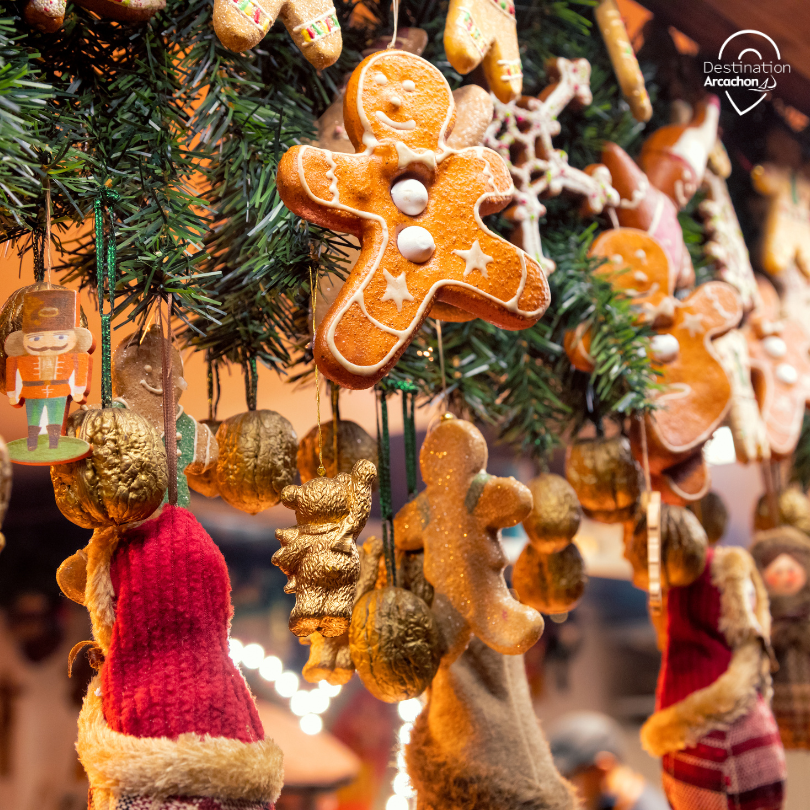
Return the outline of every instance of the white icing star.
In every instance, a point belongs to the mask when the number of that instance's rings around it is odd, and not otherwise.
[[[404,301],[413,301],[414,299],[408,290],[405,271],[397,277],[392,276],[386,269],[383,273],[387,283],[386,290],[380,301],[392,300],[397,307],[398,312],[402,312],[402,306]]]
[[[681,328],[686,329],[689,333],[690,337],[693,337],[697,334],[702,334],[705,332],[705,328],[702,324],[703,316],[699,313],[685,313],[681,324]]]
[[[479,240],[476,239],[469,250],[453,250],[452,253],[459,256],[467,263],[464,272],[464,278],[474,270],[479,270],[485,278],[488,278],[486,267],[489,263],[493,261],[492,257],[485,254],[480,247]]]

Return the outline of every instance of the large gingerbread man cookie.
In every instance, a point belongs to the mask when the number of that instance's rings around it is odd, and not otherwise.
[[[444,46],[450,64],[461,74],[467,74],[482,63],[488,85],[497,98],[505,104],[515,99],[521,94],[523,75],[518,43],[514,3],[510,0],[450,0],[444,35]]]
[[[513,478],[498,478],[485,473],[488,456],[486,441],[478,429],[470,422],[446,416],[426,438],[420,452],[420,466],[426,489],[398,512],[394,522],[396,546],[403,551],[424,550],[424,576],[434,589],[434,608],[446,649],[442,665],[447,666],[464,651],[473,634],[497,652],[510,655],[524,653],[540,638],[544,625],[541,614],[516,600],[507,588],[503,575],[507,562],[500,540],[500,529],[515,525],[528,517],[532,507],[532,495],[528,488]]]
[[[603,233],[593,243],[591,255],[608,259],[598,272],[608,275],[613,285],[631,295],[641,311],[642,317],[657,332],[651,340],[649,354],[661,391],[655,395],[657,409],[644,419],[650,471],[665,500],[674,503],[697,499],[707,492],[709,482],[708,472],[702,461],[702,447],[722,423],[731,403],[731,384],[711,341],[738,324],[742,314],[741,302],[735,290],[723,282],[710,282],[702,285],[682,301],[676,298],[666,255],[655,239],[643,231],[621,228]],[[634,456],[642,461],[644,440],[637,428],[632,437]]]
[[[753,184],[757,191],[768,198],[768,206],[760,244],[760,258],[763,269],[771,275],[781,275],[794,261],[806,276],[810,277],[810,180],[805,174],[790,167],[769,163],[755,166],[751,173]]]
[[[618,192],[621,199],[615,210],[619,224],[623,227],[644,230],[657,240],[668,256],[673,283],[680,287],[689,287],[694,279],[694,272],[690,256],[685,244],[676,206],[668,196],[653,186],[649,179],[626,152],[616,144],[609,142],[603,147],[602,160],[610,172],[613,186]]]
[[[241,53],[254,47],[262,40],[279,16],[296,45],[311,64],[320,69],[330,66],[339,58],[342,48],[342,36],[340,26],[332,0],[214,0],[214,11],[213,22],[215,31],[222,44],[231,51]]]
[[[455,123],[454,101],[447,81],[436,68],[416,55],[394,50],[368,56],[352,74],[345,97],[344,118],[347,132],[358,154],[338,154],[309,146],[295,146],[283,156],[276,181],[283,201],[293,212],[319,225],[358,236],[361,243],[360,255],[348,279],[315,334],[314,357],[323,374],[344,387],[371,388],[395,364],[436,301],[450,304],[505,329],[523,329],[536,323],[549,304],[548,283],[540,266],[522,251],[486,228],[481,217],[502,210],[512,199],[512,181],[502,157],[483,147],[453,149],[445,142]]]
[[[767,280],[760,277],[757,281],[761,305],[752,315],[746,329],[751,366],[752,381],[764,423],[772,455],[777,458],[789,457],[795,449],[799,438],[806,404],[810,404],[810,337],[803,324],[791,318],[781,319],[781,305],[777,292]]]

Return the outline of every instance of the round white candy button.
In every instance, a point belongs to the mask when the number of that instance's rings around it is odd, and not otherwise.
[[[772,358],[777,359],[784,357],[787,350],[785,342],[781,337],[775,336],[770,336],[765,338],[762,342],[763,347],[766,353]]]
[[[406,259],[415,263],[423,263],[428,261],[435,251],[435,244],[432,236],[425,228],[418,226],[409,226],[401,231],[397,240],[397,245],[400,252]]]
[[[660,363],[668,363],[673,361],[678,357],[679,351],[679,343],[676,337],[670,334],[660,334],[652,337],[651,342],[651,353],[654,360]]]
[[[391,190],[391,196],[397,208],[403,213],[409,216],[417,216],[423,212],[428,202],[428,192],[426,188],[420,181],[411,178],[402,180],[396,183]]]
[[[794,385],[798,380],[798,373],[794,366],[787,363],[780,363],[775,370],[775,375],[780,382],[787,385]]]

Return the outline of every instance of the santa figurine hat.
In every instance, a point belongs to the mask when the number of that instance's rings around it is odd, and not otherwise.
[[[222,554],[190,511],[166,504],[159,513],[143,523],[97,530],[86,550],[87,574],[84,601],[90,612],[95,640],[104,660],[86,695],[79,722],[78,752],[91,784],[90,810],[154,810],[180,807],[216,810],[267,810],[279,795],[283,779],[282,751],[272,740],[266,739],[249,687],[229,656],[228,632],[232,611],[228,573]]]

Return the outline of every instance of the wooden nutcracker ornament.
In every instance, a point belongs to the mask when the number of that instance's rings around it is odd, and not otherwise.
[[[786,458],[792,454],[798,441],[806,405],[810,400],[810,337],[803,324],[793,319],[780,317],[781,304],[777,292],[765,278],[759,277],[757,281],[762,306],[752,315],[746,328],[754,389],[765,426],[771,455],[776,458]]]
[[[524,97],[507,105],[496,100],[494,117],[486,132],[484,144],[498,153],[506,161],[515,184],[513,206],[508,209],[506,215],[519,225],[519,244],[532,258],[543,266],[547,273],[553,271],[555,265],[542,254],[539,221],[546,209],[539,200],[543,196],[555,196],[566,191],[583,197],[583,211],[590,215],[601,213],[605,205],[614,206],[619,205],[619,195],[612,186],[610,172],[601,164],[592,165],[585,171],[569,166],[567,153],[553,148],[552,138],[560,132],[559,114],[572,102],[579,106],[589,105],[592,101],[590,86],[591,65],[584,59],[571,60],[555,58],[548,61],[547,70],[552,83],[536,98]]]
[[[76,292],[64,289],[47,288],[27,291],[23,300],[21,329],[10,334],[5,340],[6,366],[5,383],[6,391],[12,405],[25,408],[28,426],[28,438],[10,442],[8,447],[11,460],[22,464],[41,465],[60,464],[84,458],[92,452],[89,444],[78,438],[64,436],[64,426],[70,401],[84,403],[89,392],[92,363],[89,353],[95,348],[92,333],[79,325]]]
[[[320,69],[330,66],[339,58],[342,48],[342,32],[332,0],[215,0],[213,16],[214,29],[221,43],[231,51],[242,53],[258,45],[278,18],[280,18],[294,42],[311,64]]]
[[[306,146],[295,146],[282,157],[277,177],[279,192],[289,209],[311,221],[359,237],[361,244],[360,257],[317,331],[314,348],[315,361],[326,377],[347,388],[368,388],[384,376],[407,347],[436,300],[448,303],[505,329],[523,329],[537,322],[549,304],[548,284],[541,267],[526,254],[486,228],[480,217],[503,209],[511,198],[512,181],[499,155],[482,147],[455,150],[445,143],[454,123],[454,102],[448,83],[439,71],[424,60],[406,52],[390,50],[367,57],[352,74],[345,97],[345,125],[357,154],[345,155]]]
[[[507,103],[517,98],[521,94],[523,76],[518,41],[514,2],[510,0],[451,0],[444,29],[444,47],[450,64],[464,76],[482,63],[489,88],[500,101]]]

